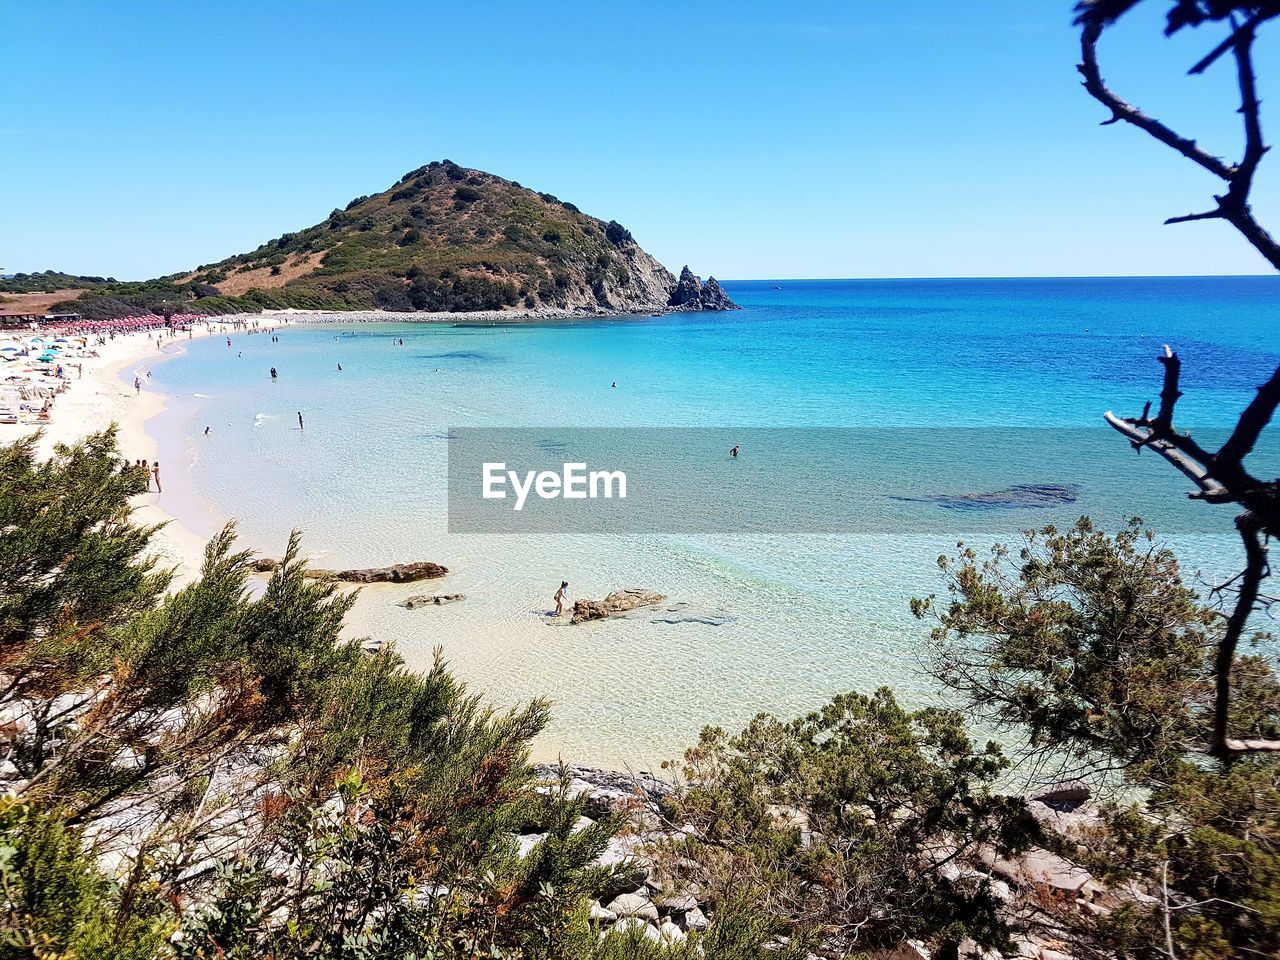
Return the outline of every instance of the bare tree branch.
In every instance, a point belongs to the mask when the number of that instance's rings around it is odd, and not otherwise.
[[[1265,537],[1280,536],[1280,481],[1261,481],[1250,474],[1243,463],[1280,404],[1280,367],[1260,389],[1241,415],[1229,439],[1215,452],[1206,449],[1188,435],[1177,432],[1174,422],[1175,406],[1182,395],[1180,384],[1181,360],[1167,345],[1158,359],[1165,370],[1157,416],[1149,417],[1150,403],[1139,418],[1120,418],[1109,411],[1103,416],[1107,423],[1128,438],[1135,449],[1150,448],[1162,456],[1198,486],[1198,497],[1214,503],[1233,502],[1245,508],[1235,521],[1246,552],[1246,568],[1236,579],[1238,595],[1217,650],[1213,754],[1225,759],[1248,753],[1280,752],[1280,741],[1239,739],[1229,737],[1232,668],[1238,643],[1258,602],[1261,582],[1269,574]]]
[[[1223,219],[1223,214],[1221,209],[1215,208],[1214,210],[1206,211],[1205,212],[1169,218],[1164,221],[1164,225],[1172,225],[1182,223],[1213,219]],[[1215,200],[1220,199],[1215,197]]]
[[[1213,210],[1167,219],[1166,224],[1218,219],[1228,221],[1275,269],[1280,269],[1280,244],[1253,216],[1249,200],[1255,172],[1268,150],[1263,138],[1252,53],[1257,27],[1277,14],[1273,11],[1260,11],[1240,25],[1235,25],[1229,38],[1193,68],[1191,73],[1199,73],[1228,50],[1232,50],[1237,66],[1237,81],[1241,96],[1240,112],[1244,128],[1244,152],[1239,164],[1230,164],[1204,150],[1192,139],[1180,135],[1167,125],[1125,101],[1109,88],[1103,79],[1097,56],[1097,44],[1104,30],[1106,18],[1092,17],[1081,20],[1082,61],[1078,67],[1087,92],[1112,112],[1107,124],[1123,121],[1137,127],[1227,183],[1226,193],[1214,197],[1216,206]]]
[[[1216,690],[1213,753],[1223,759],[1240,754],[1258,752],[1280,752],[1280,741],[1252,740],[1239,740],[1228,738],[1229,728],[1231,689],[1231,675],[1236,648],[1257,600],[1260,583],[1267,574],[1267,552],[1262,540],[1262,526],[1253,514],[1247,511],[1235,520],[1246,551],[1246,567],[1240,579],[1236,605],[1228,620],[1226,629],[1218,645],[1216,668]]]
[[[1091,21],[1081,26],[1082,62],[1078,68],[1084,79],[1084,87],[1088,93],[1111,110],[1113,115],[1107,123],[1114,123],[1122,120],[1137,127],[1225,181],[1229,182],[1234,174],[1233,167],[1199,147],[1195,140],[1181,136],[1163,123],[1124,101],[1107,87],[1102,77],[1097,57],[1096,45],[1103,31],[1102,23]]]

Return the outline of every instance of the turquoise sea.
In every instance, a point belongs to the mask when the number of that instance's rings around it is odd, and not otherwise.
[[[834,692],[891,684],[913,705],[936,697],[917,660],[926,626],[910,617],[908,601],[941,588],[934,559],[962,537],[978,546],[1011,539],[1022,528],[1090,512],[1112,525],[1126,512],[1146,516],[1206,582],[1232,571],[1238,560],[1228,510],[1187,501],[1187,483],[1156,456],[1134,454],[1100,422],[1105,409],[1133,415],[1159,391],[1158,351],[1166,341],[1185,359],[1180,424],[1208,436],[1225,427],[1280,361],[1280,278],[1241,278],[738,282],[724,285],[743,310],[734,313],[492,326],[409,323],[291,324],[276,333],[190,341],[181,357],[155,365],[150,385],[170,395],[170,409],[158,425],[170,484],[196,490],[179,518],[205,535],[234,516],[248,545],[277,556],[291,528],[304,531],[304,550],[320,566],[361,566],[427,558],[451,567],[447,580],[366,591],[355,621],[360,633],[393,640],[410,663],[426,665],[439,645],[458,674],[500,706],[543,694],[554,701],[554,718],[540,752],[597,764],[645,766],[678,754],[705,722],[736,726],[761,710],[792,714],[814,708]],[[868,444],[858,470],[927,496],[905,508],[924,521],[901,533],[851,527],[848,532],[697,532],[488,534],[448,532],[446,465],[449,431],[467,427],[584,428],[892,428],[899,444]],[[596,597],[632,584],[656,589],[684,606],[678,614],[577,627],[552,626],[544,615],[561,578],[571,581],[570,597]],[[1052,508],[1013,504],[953,511],[946,496],[1004,491],[1027,483],[1068,486],[1076,500]],[[949,442],[951,466],[934,461],[904,470],[901,443],[924,450]],[[466,594],[461,603],[408,611],[395,602],[419,592]],[[981,426],[1012,436],[997,457],[979,439]],[[1259,450],[1260,473],[1280,473],[1280,445]],[[822,468],[838,484],[843,466],[835,459]]]

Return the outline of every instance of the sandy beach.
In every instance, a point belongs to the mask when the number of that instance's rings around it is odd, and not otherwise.
[[[150,388],[147,373],[157,365],[182,355],[189,339],[225,334],[230,325],[214,321],[165,342],[158,350],[155,331],[142,331],[119,335],[95,349],[99,356],[83,358],[81,372],[71,371],[67,389],[51,404],[48,420],[42,423],[0,424],[0,442],[6,443],[41,431],[39,450],[46,457],[59,444],[72,444],[88,435],[117,425],[119,450],[127,458],[174,463],[176,469],[161,473],[162,494],[152,490],[134,499],[135,521],[144,524],[164,524],[151,543],[162,564],[175,568],[177,584],[185,583],[198,572],[207,538],[177,518],[181,513],[192,514],[195,492],[184,488],[185,471],[176,468],[182,452],[163,448],[147,425],[166,410],[166,396]],[[140,392],[130,386],[135,375],[143,382]]]

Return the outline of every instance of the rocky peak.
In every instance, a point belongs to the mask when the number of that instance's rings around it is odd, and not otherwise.
[[[704,283],[685,265],[670,295],[667,305],[674,309],[687,311],[704,310],[718,311],[740,309],[727,295],[713,276]]]

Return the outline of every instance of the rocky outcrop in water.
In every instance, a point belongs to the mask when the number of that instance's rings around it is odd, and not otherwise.
[[[570,622],[572,624],[620,616],[639,608],[653,605],[665,600],[664,596],[653,591],[637,588],[629,588],[611,593],[602,600],[579,599],[575,601]]]
[[[668,306],[675,310],[688,311],[706,310],[711,311],[720,311],[740,309],[727,295],[715,279],[711,277],[704,283],[685,265],[682,270],[668,301]]]
[[[447,567],[426,561],[390,565],[385,567],[342,570],[337,571],[317,568],[307,568],[302,575],[314,579],[334,579],[345,582],[362,583],[405,583],[442,577],[449,572]],[[253,569],[260,573],[269,573],[280,567],[280,561],[270,558],[259,558],[253,562]]]

